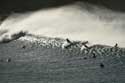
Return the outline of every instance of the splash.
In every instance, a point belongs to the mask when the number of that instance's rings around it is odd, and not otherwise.
[[[67,5],[62,7],[40,10],[37,11],[20,14],[14,14],[10,16],[1,24],[0,28],[1,30],[5,30],[9,31],[7,33],[11,35],[20,31],[26,31],[31,34],[42,36],[65,38],[68,38],[72,40],[78,40],[82,41],[87,40],[92,43],[95,44],[100,44],[113,45],[116,43],[118,43],[121,47],[125,47],[125,38],[124,40],[125,32],[124,26],[125,24],[125,15],[123,14],[111,11],[104,8],[98,7],[92,5],[80,3],[78,3],[71,5]]]

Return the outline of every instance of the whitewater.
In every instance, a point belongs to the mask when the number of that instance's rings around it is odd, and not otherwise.
[[[0,33],[1,31],[2,35],[0,35],[0,41],[1,41],[7,37],[11,39],[11,36],[20,32],[21,31],[22,31],[35,35],[50,37],[55,38],[61,38],[65,39],[68,38],[71,40],[88,41],[93,44],[102,44],[114,46],[116,42],[121,47],[125,47],[125,37],[124,39],[125,33],[125,27],[124,29],[125,23],[125,14],[123,13],[113,11],[103,7],[96,6],[91,4],[79,2],[76,2],[76,3],[59,7],[55,8],[41,9],[34,11],[22,13],[13,13],[4,20],[0,26]]]

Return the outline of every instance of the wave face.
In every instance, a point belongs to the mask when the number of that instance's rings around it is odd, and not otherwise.
[[[124,29],[125,23],[125,15],[122,13],[117,13],[102,7],[99,7],[85,3],[78,2],[73,4],[55,8],[43,9],[31,12],[14,14],[10,15],[1,25],[0,28],[2,32],[2,30],[6,30],[8,31],[7,33],[11,35],[17,32],[22,31],[26,31],[31,34],[43,36],[54,37],[64,38],[68,38],[72,40],[78,40],[82,41],[87,40],[94,44],[100,44],[113,45],[116,43],[118,43],[121,47],[125,47],[125,37],[124,39],[125,33],[125,27]]]

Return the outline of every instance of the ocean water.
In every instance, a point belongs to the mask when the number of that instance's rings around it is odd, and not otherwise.
[[[31,36],[27,36],[19,39],[6,44],[0,44],[0,82],[3,83],[79,83],[83,82],[88,83],[124,83],[125,81],[124,76],[125,78],[125,70],[124,72],[125,65],[124,67],[125,61],[125,49],[123,48],[118,48],[118,49],[114,51],[110,49],[115,49],[115,48],[108,46],[104,46],[98,45],[88,50],[88,54],[84,51],[86,50],[80,51],[80,44],[77,45],[79,46],[74,46],[70,47],[67,49],[62,49],[61,45],[62,45],[65,40],[61,39],[45,38],[47,37],[40,38],[36,38]],[[95,53],[96,57],[93,57],[93,53],[92,50],[96,52]],[[10,63],[9,61],[8,63],[7,59],[11,59]],[[100,66],[102,64],[105,66]]]
[[[125,48],[120,47],[125,47],[125,41],[124,37],[125,33],[124,24],[124,17],[125,17],[124,13],[120,13],[109,10],[103,7],[96,6],[85,3],[78,2],[74,4],[62,6],[62,7],[46,9],[42,9],[35,11],[23,13],[12,13],[8,18],[4,20],[0,26],[0,37],[10,37],[10,39],[13,34],[17,34],[21,31],[25,31],[32,35],[27,35],[16,40],[6,43],[0,43],[0,83],[125,83]],[[80,42],[76,45],[72,45],[66,49],[62,47],[65,42],[67,37],[72,41]],[[80,44],[87,39],[91,45],[92,45],[90,49],[85,49],[81,50],[82,45]],[[112,47],[116,44],[114,43],[118,43],[118,47]]]

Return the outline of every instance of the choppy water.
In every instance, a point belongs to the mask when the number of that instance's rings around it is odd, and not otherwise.
[[[68,9],[64,7],[62,8],[44,11],[42,10],[28,13],[24,14],[15,14],[11,16],[3,22],[3,26],[9,27],[9,33],[11,33],[11,30],[15,32],[19,30],[23,30],[28,26],[27,30],[32,30],[36,34],[38,30],[39,37],[33,36],[26,36],[14,41],[4,44],[0,43],[0,83],[125,83],[125,48],[120,48],[125,45],[124,36],[124,14],[114,13],[106,10],[102,11],[99,9],[100,12],[95,11],[91,12],[91,13],[85,10],[81,11],[78,6],[69,6]],[[96,46],[94,43],[91,49],[83,49],[81,52],[81,41],[78,41],[79,43],[66,49],[63,49],[62,46],[66,38],[74,40],[80,40],[84,41],[87,40],[93,43],[93,42],[98,44]],[[46,29],[43,30],[43,24],[40,22],[45,22],[45,26],[49,32],[45,33]],[[67,37],[64,33],[68,32],[68,31],[73,32],[75,31],[75,33],[71,33],[71,35],[67,34]],[[121,47],[113,47],[116,42]],[[61,33],[63,28],[64,34],[57,35],[56,33]],[[49,36],[50,38],[46,37],[42,37],[43,34]],[[114,23],[115,28],[109,23]],[[56,34],[52,35],[52,31],[55,31]],[[99,15],[101,15],[99,19],[95,18]],[[55,38],[52,37],[60,37],[65,39]],[[81,16],[81,12],[84,12],[82,18]],[[80,26],[85,23],[85,27]],[[110,30],[105,28],[107,25]],[[53,18],[58,18],[57,20],[53,20]],[[53,26],[51,30],[49,25]],[[71,25],[74,26],[71,31]],[[96,15],[91,15],[92,12]],[[48,25],[48,19],[50,22]],[[43,33],[41,36],[39,33]],[[104,43],[106,45],[100,45]],[[41,16],[41,14],[44,15],[45,16]],[[101,26],[106,24],[106,26]],[[8,63],[8,58],[10,60]],[[60,27],[64,27],[60,29]],[[51,21],[50,20],[51,17]]]
[[[85,52],[85,50],[81,51],[80,50],[80,45],[77,46],[79,47],[73,46],[70,48],[66,49],[62,49],[61,46],[65,40],[63,39],[57,39],[42,37],[44,38],[37,38],[29,36],[25,36],[27,37],[23,37],[18,40],[5,44],[0,44],[0,82],[3,83],[79,83],[83,82],[88,83],[116,83],[124,83],[125,81],[124,76],[125,78],[125,70],[124,72],[125,65],[124,67],[125,61],[125,49],[123,48],[117,48],[119,49],[113,51],[113,49],[111,50],[112,47],[108,46],[97,45]],[[96,57],[93,57],[93,53],[92,50],[94,51],[95,48],[96,54],[95,52]],[[10,63],[5,60],[7,59],[9,58],[11,59]],[[104,67],[101,67],[100,64],[104,64]]]

